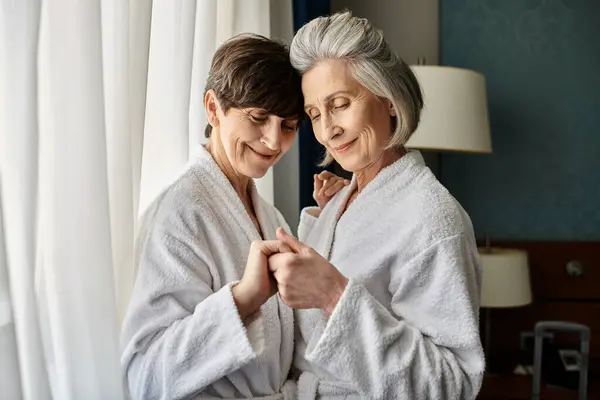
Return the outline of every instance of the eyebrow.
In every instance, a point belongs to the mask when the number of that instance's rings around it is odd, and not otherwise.
[[[326,103],[336,96],[343,93],[345,94],[349,94],[350,92],[346,90],[340,90],[333,92],[326,96],[323,100],[324,103]],[[306,111],[315,105],[309,104],[304,106],[305,111]]]

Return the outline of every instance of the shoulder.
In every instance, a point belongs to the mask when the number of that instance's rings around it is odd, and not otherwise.
[[[175,231],[181,232],[186,231],[193,231],[194,229],[202,219],[202,216],[208,209],[207,199],[204,193],[202,181],[191,167],[187,170],[165,189],[160,193],[143,214],[141,218],[140,225],[147,229]]]
[[[403,205],[409,216],[406,220],[411,225],[400,239],[405,247],[402,255],[405,262],[415,262],[422,267],[440,269],[451,271],[461,270],[465,273],[478,273],[477,248],[473,227],[469,216],[460,204],[427,168],[408,185],[404,188],[406,195]]]
[[[450,237],[463,235],[468,238],[474,237],[472,224],[468,215],[461,205],[437,179],[428,167],[422,166],[406,186],[399,188],[397,193],[389,200],[399,199],[399,203],[392,209],[399,210],[406,215],[414,228],[413,232],[423,248]]]
[[[430,172],[423,174],[422,178],[415,181],[414,188],[415,203],[419,205],[419,210],[423,215],[428,223],[440,230],[443,236],[453,236],[471,230],[471,222],[469,217],[460,204],[438,180]]]

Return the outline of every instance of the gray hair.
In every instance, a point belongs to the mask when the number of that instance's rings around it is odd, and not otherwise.
[[[374,28],[367,19],[355,17],[348,10],[328,16],[314,19],[302,27],[294,36],[290,49],[290,57],[293,67],[303,74],[320,61],[330,59],[341,59],[347,63],[354,78],[379,98],[389,99],[397,115],[392,124],[393,130],[387,148],[401,147],[406,143],[418,126],[423,103],[422,93],[416,77],[408,65],[391,50],[381,31]],[[333,161],[332,156],[327,152],[321,165],[327,165]]]

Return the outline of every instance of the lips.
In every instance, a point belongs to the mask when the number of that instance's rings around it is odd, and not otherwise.
[[[248,146],[249,149],[256,154],[261,157],[267,159],[271,159],[276,157],[279,153],[275,153],[269,154],[271,153],[261,152],[256,150],[250,146]]]
[[[340,146],[333,148],[338,152],[343,152],[349,149],[356,141],[356,139],[352,139],[354,140],[345,143]]]

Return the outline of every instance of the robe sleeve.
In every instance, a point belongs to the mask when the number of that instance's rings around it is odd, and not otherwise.
[[[233,283],[229,283],[217,291],[212,291],[212,277],[209,266],[219,260],[213,260],[206,240],[201,233],[192,231],[186,216],[173,211],[167,216],[160,216],[150,229],[138,259],[139,268],[129,308],[123,323],[121,339],[123,348],[121,360],[127,385],[133,399],[176,399],[187,398],[200,392],[212,383],[249,363],[257,357],[265,337],[259,332],[262,328],[260,314],[246,328],[238,313],[231,291]]]
[[[484,359],[480,341],[478,325],[479,293],[478,257],[464,236],[460,234],[446,238],[429,247],[404,265],[392,265],[389,289],[392,294],[391,311],[383,306],[358,282],[351,279],[328,321],[325,330],[312,349],[308,347],[306,355],[307,360],[323,368],[340,380],[354,384],[362,397],[372,399],[408,398],[413,399],[474,399],[479,391],[484,371]]]
[[[317,221],[321,211],[319,207],[305,207],[301,212],[300,220],[298,228],[298,239],[301,241],[305,241],[309,234],[312,229]]]

